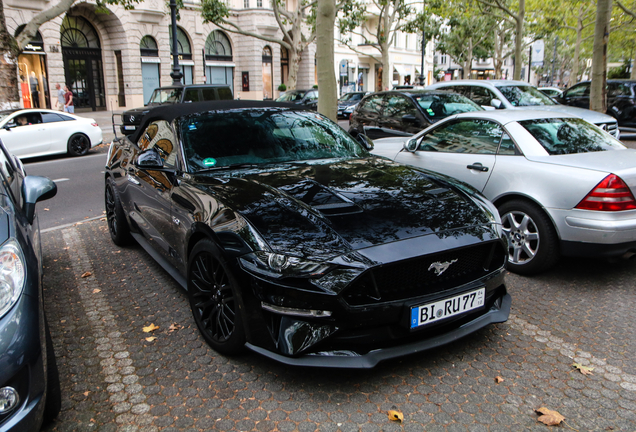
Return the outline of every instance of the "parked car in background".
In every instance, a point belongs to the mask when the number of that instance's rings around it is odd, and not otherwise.
[[[607,114],[612,116],[617,119],[618,125],[622,128],[630,128],[636,130],[636,80],[620,79],[607,80]],[[590,100],[590,81],[586,81],[577,84],[568,89],[556,100],[561,103],[572,106],[583,108],[589,108]]]
[[[275,102],[285,102],[294,104],[303,105],[317,111],[318,97],[319,94],[317,89],[310,89],[308,90],[291,90],[286,92],[277,98]]]
[[[135,132],[143,117],[149,110],[155,107],[168,104],[183,103],[187,103],[217,100],[231,100],[234,98],[231,88],[226,85],[204,84],[191,84],[179,86],[168,86],[156,88],[150,98],[148,103],[143,107],[135,108],[125,111],[122,115],[122,123],[119,130],[125,135],[131,134]]]
[[[355,136],[362,133],[372,139],[395,136],[409,136],[414,134],[442,119],[455,114],[465,112],[479,111],[484,110],[468,99],[456,93],[445,91],[416,90],[408,91],[391,91],[374,93],[365,97],[357,106],[351,115],[349,133]]]
[[[26,158],[67,153],[72,156],[81,156],[87,154],[91,148],[103,142],[102,130],[94,119],[80,117],[73,114],[44,109],[20,109],[14,110],[0,111],[0,138],[9,152],[20,158]]]
[[[36,202],[52,198],[56,193],[56,184],[46,177],[26,176],[19,159],[10,155],[0,140],[0,224],[3,228],[0,232],[0,432],[37,432],[44,421],[50,421],[57,416],[61,406],[61,391],[55,355],[43,307],[42,264],[38,219],[35,210]]]
[[[371,92],[360,91],[358,92],[350,92],[345,94],[338,99],[337,114],[338,118],[348,119],[353,111],[362,98]]]
[[[534,274],[550,268],[560,255],[572,256],[616,257],[635,254],[636,247],[636,150],[626,148],[617,140],[599,128],[577,117],[541,111],[492,111],[463,114],[446,119],[412,138],[376,140],[373,152],[399,162],[439,172],[465,182],[480,191],[498,207],[508,241],[508,268],[521,274]]]
[[[105,175],[105,204],[111,240],[121,246],[133,237],[187,290],[194,319],[205,340],[221,354],[235,354],[245,347],[282,363],[301,366],[368,368],[383,360],[434,348],[476,331],[488,324],[507,320],[511,301],[504,284],[505,244],[496,208],[474,189],[450,179],[373,156],[341,128],[319,113],[289,104],[258,101],[224,101],[156,108],[150,113],[138,133],[110,146]]]
[[[554,98],[561,96],[563,92],[563,90],[557,87],[540,87],[536,90],[538,90],[545,95],[549,97]]]
[[[427,87],[434,89],[443,89],[455,91],[469,98],[486,109],[512,109],[517,110],[524,109],[541,110],[556,113],[575,115],[606,130],[616,138],[620,138],[620,133],[616,119],[608,115],[589,110],[560,104],[545,95],[529,84],[521,81],[503,80],[457,80],[437,83]]]

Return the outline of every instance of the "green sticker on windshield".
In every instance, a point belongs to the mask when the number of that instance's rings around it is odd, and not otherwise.
[[[203,164],[206,166],[211,167],[215,166],[217,162],[214,158],[207,158],[203,160]]]
[[[433,110],[429,108],[427,108],[427,112],[431,115],[434,116],[435,114]]]

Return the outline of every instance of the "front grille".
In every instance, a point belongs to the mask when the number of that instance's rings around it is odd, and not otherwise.
[[[452,250],[379,266],[368,270],[358,277],[343,291],[343,296],[347,303],[354,306],[406,299],[422,296],[451,289],[478,279],[503,266],[506,258],[504,249],[499,242],[491,242],[469,247]],[[451,263],[446,270],[437,276],[433,263]]]
[[[617,122],[611,122],[609,123],[600,123],[596,125],[605,130],[609,133],[615,137],[618,131],[618,127]]]

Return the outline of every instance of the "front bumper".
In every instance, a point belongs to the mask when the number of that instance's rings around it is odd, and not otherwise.
[[[43,344],[41,338],[44,333],[40,327],[41,323],[38,301],[32,297],[23,294],[18,302],[10,312],[1,319],[0,324],[0,387],[11,386],[18,391],[20,398],[19,404],[14,410],[0,417],[0,432],[15,432],[38,431],[41,425],[44,407],[45,378],[42,350]]]
[[[264,356],[284,364],[293,366],[335,368],[344,368],[365,369],[372,368],[382,361],[417,353],[444,345],[455,341],[477,331],[490,324],[505,322],[508,318],[511,306],[511,297],[504,289],[504,294],[499,297],[486,312],[469,321],[450,330],[436,335],[400,345],[372,350],[364,354],[360,354],[350,350],[340,350],[314,353],[297,357],[290,357],[276,353],[250,343],[246,344],[247,348]]]

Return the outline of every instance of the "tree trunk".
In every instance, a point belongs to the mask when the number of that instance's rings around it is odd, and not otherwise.
[[[582,41],[582,33],[584,28],[583,23],[583,6],[580,6],[579,10],[579,14],[577,20],[576,37],[575,50],[571,75],[568,84],[568,88],[579,81],[578,75],[579,71],[580,59],[580,48]]]
[[[470,36],[467,40],[467,47],[466,54],[462,63],[462,75],[463,79],[472,79],[472,71],[473,49],[473,41]]]
[[[636,80],[636,53],[632,62],[631,71],[630,75],[630,79],[635,80]]]
[[[494,44],[494,53],[493,62],[495,79],[501,79],[502,75],[503,58],[503,49],[505,34],[503,29],[498,28],[495,33]]]
[[[297,50],[297,46],[294,44],[292,44],[292,49],[288,50],[289,58],[289,66],[288,83],[286,84],[287,90],[295,90],[297,85],[298,72],[300,64],[301,59],[301,55]]]
[[[609,24],[612,8],[612,0],[597,0],[597,8],[594,39],[592,65],[592,76],[590,92],[590,109],[598,112],[605,113],[607,109],[606,92],[607,62],[607,45],[609,37]]]
[[[3,2],[0,0],[0,110],[9,109],[20,107],[17,79],[17,58],[19,51],[14,39],[7,31]]]
[[[391,83],[393,74],[391,68],[389,57],[389,48],[388,37],[387,40],[380,44],[382,52],[382,91],[392,89]],[[424,73],[424,71],[421,72]]]
[[[337,123],[337,85],[335,76],[334,57],[334,34],[336,11],[335,0],[318,0],[317,4],[316,25],[316,33],[317,39],[316,52],[317,72],[319,93],[318,106],[318,111]]]
[[[519,9],[518,13],[515,18],[516,25],[515,44],[515,53],[514,80],[520,80],[521,78],[522,59],[523,43],[524,24],[525,14],[525,0],[519,0]]]

